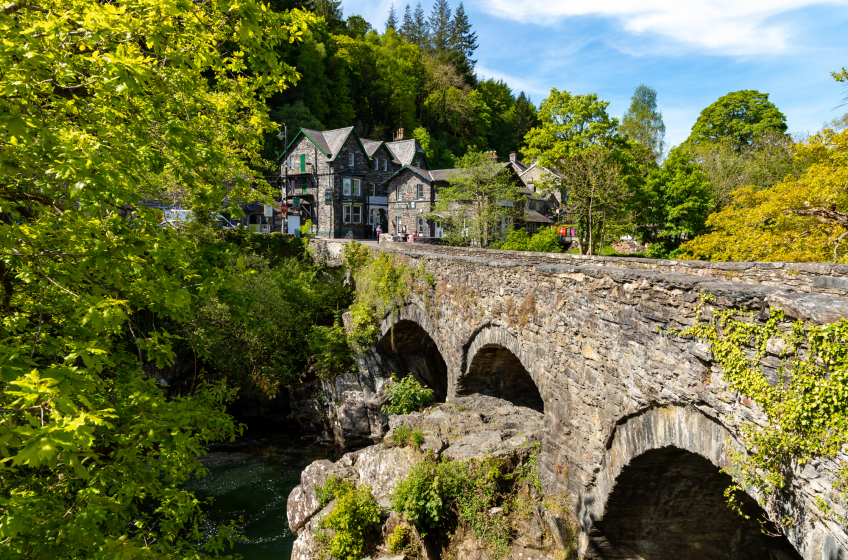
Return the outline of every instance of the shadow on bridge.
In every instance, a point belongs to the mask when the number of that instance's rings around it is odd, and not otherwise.
[[[474,357],[466,375],[459,380],[456,392],[457,397],[475,394],[481,394],[500,398],[521,406],[544,412],[544,402],[534,381],[517,356],[503,345],[488,344],[481,347]]]
[[[418,382],[434,391],[434,398],[436,402],[444,402],[447,395],[448,380],[447,367],[436,344],[431,337],[418,323],[408,320],[399,320],[377,343],[376,348],[383,360],[385,369],[397,373],[399,378],[411,374]]]
[[[762,529],[775,533],[774,527],[759,523],[766,518],[764,512],[752,498],[742,492],[735,495],[748,520],[729,508],[723,493],[731,484],[731,478],[703,456],[675,447],[663,447],[650,450],[635,458],[620,473],[606,504],[603,519],[596,521],[589,534],[590,543],[586,559],[622,560],[626,559],[667,560],[684,558],[690,560],[801,560],[800,556],[786,538],[766,535]]]

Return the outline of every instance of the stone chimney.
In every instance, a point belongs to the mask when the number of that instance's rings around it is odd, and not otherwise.
[[[404,139],[404,129],[400,128],[395,135],[395,141],[402,140]]]
[[[518,161],[516,152],[511,152],[509,156],[509,160],[511,163],[515,163]]]
[[[492,161],[497,162],[497,155],[496,151],[490,151],[492,152],[488,152],[487,155]]]

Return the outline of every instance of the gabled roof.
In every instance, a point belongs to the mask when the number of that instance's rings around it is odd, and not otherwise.
[[[385,142],[367,139],[361,139],[361,142],[364,147],[367,154],[369,158],[373,157],[373,156],[381,146],[385,144]]]
[[[408,139],[389,142],[385,143],[399,164],[404,165],[411,165],[416,155],[420,154],[424,156],[426,162],[426,155],[424,150],[420,145],[416,139]]]
[[[525,210],[524,220],[525,222],[540,223],[552,224],[555,223],[538,212],[534,210]]]
[[[433,177],[433,172],[410,165],[404,165],[380,184],[386,183],[397,176],[402,173],[406,170],[408,170],[424,179],[425,180],[431,183],[441,179],[437,179]]]
[[[298,133],[291,141],[284,152],[280,156],[279,160],[286,154],[293,143],[302,135],[306,136],[320,151],[332,161],[334,161],[352,132],[363,151],[370,159],[370,155],[356,133],[353,126],[345,128],[323,131],[319,131],[308,129],[301,129]]]

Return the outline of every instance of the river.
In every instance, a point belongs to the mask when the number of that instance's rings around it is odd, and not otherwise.
[[[299,482],[302,470],[314,460],[323,459],[337,460],[342,452],[337,449],[306,445],[282,436],[248,436],[231,443],[215,445],[202,460],[209,472],[206,477],[190,481],[186,486],[202,499],[213,497],[213,504],[205,508],[207,512],[205,532],[212,535],[220,524],[243,517],[242,530],[244,541],[236,543],[230,553],[238,553],[246,560],[289,560],[295,536],[288,528],[286,509],[288,495]]]

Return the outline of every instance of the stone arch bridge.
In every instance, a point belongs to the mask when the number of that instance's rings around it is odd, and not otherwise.
[[[481,250],[390,242],[379,246],[410,266],[422,265],[435,280],[435,287],[415,295],[397,316],[384,319],[376,351],[386,368],[411,373],[434,389],[439,400],[472,393],[488,394],[543,411],[546,419],[539,465],[547,491],[567,491],[572,498],[579,523],[579,547],[583,558],[626,559],[767,559],[848,560],[847,527],[809,515],[817,498],[830,502],[844,519],[846,510],[831,500],[837,464],[826,460],[794,469],[789,495],[779,504],[760,504],[756,495],[741,498],[748,521],[728,508],[723,493],[731,478],[720,470],[729,464],[728,450],[737,443],[738,421],[762,421],[762,415],[749,399],[727,388],[703,344],[662,335],[661,330],[692,325],[701,292],[713,294],[712,307],[756,310],[760,321],[773,305],[784,309],[789,316],[822,324],[848,316],[848,266],[820,264],[680,262]],[[765,535],[756,520],[765,506],[795,519],[793,527],[784,538]],[[340,243],[315,241],[316,254],[338,258]]]

